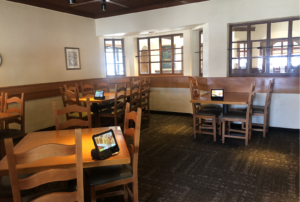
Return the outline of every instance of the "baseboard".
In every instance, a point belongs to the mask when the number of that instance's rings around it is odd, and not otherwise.
[[[150,113],[153,114],[157,114],[172,115],[184,116],[188,116],[192,117],[192,114],[191,113],[187,113],[173,112],[160,111],[150,110]]]

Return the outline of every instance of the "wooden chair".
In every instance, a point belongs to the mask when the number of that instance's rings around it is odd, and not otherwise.
[[[223,125],[222,130],[222,143],[224,143],[226,137],[231,138],[245,139],[245,143],[246,147],[248,144],[248,140],[251,139],[252,118],[253,102],[255,94],[255,82],[251,84],[249,92],[248,104],[246,112],[242,111],[229,111],[227,114],[223,115],[222,124]],[[235,122],[242,122],[242,126],[242,130],[231,129],[230,127],[230,123],[234,121]],[[246,135],[244,136],[239,136],[231,135],[230,132],[242,133]],[[226,129],[225,121],[228,121],[228,134],[225,134],[225,127]],[[245,124],[245,128],[243,126],[244,122]],[[245,129],[244,131],[243,128]]]
[[[73,179],[77,179],[77,191],[71,192],[62,192],[48,193],[42,196],[40,196],[33,201],[37,202],[48,201],[62,202],[69,201],[75,201],[82,202],[84,201],[83,184],[83,176],[82,153],[82,143],[81,130],[76,128],[75,133],[75,145],[71,145],[51,144],[41,145],[25,152],[16,154],[14,152],[13,143],[12,138],[5,139],[5,147],[6,149],[9,173],[11,183],[14,202],[22,202],[20,191],[30,189],[46,183],[54,182],[59,181],[65,181]],[[27,178],[23,179],[18,179],[18,174],[17,165],[21,164],[25,164],[39,160],[55,156],[68,156],[76,154],[76,168],[64,169],[53,169],[47,170],[34,174]]]
[[[84,169],[89,187],[91,195],[91,202],[96,202],[96,198],[104,198],[119,195],[124,195],[125,202],[129,201],[128,200],[128,193],[133,202],[138,202],[138,163],[139,147],[140,137],[141,115],[142,111],[141,108],[138,108],[136,113],[135,111],[130,112],[130,103],[126,103],[126,107],[124,125],[124,136],[131,137],[133,140],[133,145],[128,145],[128,147],[132,160],[131,164],[100,167]],[[96,196],[96,191],[103,190],[113,187],[119,186],[123,185],[123,190],[109,193],[105,193],[101,195]],[[129,120],[134,121],[135,128],[129,128]],[[133,194],[128,186],[129,183],[133,183]]]
[[[142,113],[142,117],[147,117],[148,121],[149,124],[150,120],[150,80],[151,79],[142,81],[140,89],[140,100],[139,107],[143,110]]]
[[[125,86],[122,84],[115,84],[115,98],[113,108],[108,108],[104,110],[99,113],[99,124],[101,124],[101,118],[104,117],[110,117],[114,118],[114,125],[117,126],[118,124],[117,118],[124,115],[125,111],[126,95],[126,88],[124,87],[119,87],[119,85]]]
[[[270,108],[270,106],[272,94],[274,87],[275,80],[273,77],[273,79],[269,81],[268,88],[268,90],[265,102],[265,106],[263,106],[253,105],[253,112],[252,116],[262,116],[264,117],[264,121],[263,124],[252,123],[252,126],[259,126],[263,128],[262,129],[258,128],[254,128],[252,127],[252,131],[262,131],[263,133],[263,137],[265,137],[267,132],[268,132],[269,126]]]
[[[136,111],[139,106],[139,101],[141,88],[141,84],[140,81],[135,81],[137,82],[133,82],[131,83],[130,92],[129,102],[130,104],[130,110],[132,111]]]
[[[103,90],[105,92],[110,92],[109,88],[108,83],[102,82],[97,82],[96,87],[97,90]]]
[[[0,97],[0,111],[1,113],[4,112],[4,100],[5,96],[4,98],[4,94],[5,93],[1,92]],[[4,129],[4,122],[0,122],[0,129]]]
[[[66,83],[64,86],[64,90],[67,90],[78,93],[79,95],[79,90],[78,85],[79,84],[75,83],[75,86],[71,86],[67,87]]]
[[[276,68],[277,67],[273,67],[273,72],[276,73],[280,73],[280,67]]]
[[[24,121],[25,113],[25,106],[24,93],[22,93],[20,98],[18,97],[14,97],[8,98],[8,94],[6,92],[4,102],[5,102],[4,107],[4,112],[7,113],[12,113],[19,114],[20,116],[20,118],[12,119],[8,121],[5,121],[5,129],[0,130],[0,137],[8,138],[10,137],[17,138],[21,137],[25,135],[25,119]],[[10,130],[9,125],[13,123],[16,123],[20,125],[20,129],[11,129]],[[19,105],[21,107],[15,107],[9,108],[9,104],[14,104],[14,103]]]
[[[57,105],[55,101],[53,101],[53,109],[54,113],[56,130],[64,129],[72,127],[85,127],[92,128],[91,117],[90,105],[90,101],[88,97],[86,103],[87,103],[87,107],[84,107],[76,105],[69,105],[63,108],[64,109],[57,110]],[[87,120],[77,119],[78,118],[69,119],[65,122],[60,124],[59,121],[58,116],[61,115],[72,113],[76,113],[74,112],[81,113],[86,113],[87,115]]]
[[[80,85],[81,83],[81,90],[82,96],[93,95],[94,97],[95,91],[94,86],[92,82],[90,83],[92,84],[83,84],[81,81]]]
[[[221,112],[220,110],[216,110],[212,109],[211,110],[207,109],[203,110],[200,104],[197,109],[197,105],[192,103],[193,115],[194,136],[195,139],[197,133],[202,134],[214,135],[213,136],[214,141],[216,141],[217,135],[217,129],[219,129],[219,135],[221,135],[221,115],[220,117]],[[200,96],[200,94],[196,94],[195,91],[199,93],[199,89],[197,85],[195,86],[192,81],[191,83],[190,81],[190,91],[191,99],[193,99],[196,97]],[[211,120],[211,124],[210,124],[206,121],[207,119]],[[203,129],[209,129],[204,131]],[[212,133],[211,131],[207,130],[212,130]]]
[[[60,90],[64,107],[67,107],[69,105],[75,105],[82,106],[79,100],[79,95],[76,90],[76,88],[72,90],[75,90],[73,91],[67,89],[63,90],[60,86]],[[68,120],[73,118],[82,119],[86,118],[87,117],[87,113],[71,112],[73,113],[67,113],[66,115],[66,119]]]

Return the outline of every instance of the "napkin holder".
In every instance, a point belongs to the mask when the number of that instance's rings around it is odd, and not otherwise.
[[[103,160],[112,156],[112,151],[109,149],[104,150],[100,152],[96,149],[92,149],[91,151],[91,155],[93,159],[99,160]]]

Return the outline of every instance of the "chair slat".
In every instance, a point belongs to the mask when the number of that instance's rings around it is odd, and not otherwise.
[[[11,97],[13,98],[9,98],[5,101],[8,103],[19,103],[23,101],[19,98],[17,97]]]
[[[45,195],[44,195],[36,199],[31,201],[32,202],[58,202],[75,201],[73,202],[77,201],[77,192],[55,192],[57,193],[53,193]]]
[[[76,170],[75,168],[73,169],[54,169],[48,170],[41,172],[35,174],[27,178],[19,180],[19,184],[20,190],[25,190],[33,188],[38,186],[44,184],[52,182],[61,181],[65,181],[69,180],[76,179]]]
[[[88,112],[88,109],[85,107],[80,106],[76,105],[69,105],[67,106],[62,109],[57,110],[58,114],[59,115],[60,115],[72,112]]]
[[[20,154],[15,154],[15,158],[16,164],[24,164],[39,160],[45,158],[56,156],[67,156],[74,155],[75,153],[75,145],[71,145],[53,144],[45,144],[47,145],[42,145]]]
[[[135,134],[135,129],[133,128],[127,128],[124,130],[124,134],[127,133],[125,134],[131,137],[134,138]]]
[[[90,125],[88,121],[86,121],[79,119],[70,119],[65,122],[60,124],[59,123],[59,128],[62,129],[73,127],[77,126],[80,127],[78,126],[83,127],[88,127]]]
[[[5,111],[8,113],[15,113],[22,114],[22,110],[20,108],[14,107],[15,108],[10,108]]]

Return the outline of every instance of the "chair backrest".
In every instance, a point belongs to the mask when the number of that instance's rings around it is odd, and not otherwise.
[[[5,93],[1,92],[0,97],[0,112],[4,112],[4,94]]]
[[[114,109],[114,113],[115,115],[120,114],[121,114],[125,113],[126,97],[127,99],[126,94],[126,88],[125,86],[124,88],[124,84],[115,84],[115,94]],[[117,110],[119,110],[123,110],[123,112],[116,113],[119,111]],[[126,86],[126,82],[125,85]],[[120,86],[122,87],[119,87]]]
[[[13,119],[5,121],[5,128],[7,129],[9,128],[9,124],[14,123],[20,124],[21,128],[21,130],[25,135],[25,125],[24,121],[25,111],[25,106],[24,93],[21,94],[21,98],[17,97],[14,97],[8,98],[8,94],[6,92],[4,102],[5,102],[4,107],[4,112],[7,113],[15,113],[20,115],[20,118]],[[14,104],[12,103],[16,103],[20,105],[20,108],[16,107],[9,108],[8,104]]]
[[[92,81],[90,84],[83,84],[81,81],[81,90],[82,96],[90,95],[94,95],[95,93],[95,91],[94,86]]]
[[[102,82],[97,82],[96,89],[97,90],[103,90],[105,92],[110,92],[109,88],[108,83]]]
[[[84,107],[76,105],[69,105],[59,110],[57,109],[57,105],[55,101],[53,101],[53,109],[54,113],[56,130],[64,129],[72,127],[87,127],[91,128],[92,126],[91,120],[90,101],[88,97],[86,103],[87,103],[87,107]],[[87,113],[87,116],[88,120],[76,119],[69,119],[65,122],[63,123],[59,123],[59,119],[58,116],[61,115],[72,113],[75,113],[73,112],[83,113]]]
[[[268,90],[265,103],[265,111],[266,113],[268,109],[269,109],[271,101],[271,99],[274,87],[275,80],[273,77],[273,79],[269,81],[268,88]]]
[[[190,88],[190,93],[191,99],[195,99],[193,98],[200,96],[200,91],[198,87],[198,83],[197,80],[189,80]],[[195,103],[193,104],[192,102],[193,114],[197,113],[195,112],[199,110],[201,109],[201,104],[199,103]]]
[[[79,84],[75,83],[75,86],[71,86],[67,87],[66,83],[64,86],[64,90],[70,90],[70,91],[79,93],[79,90],[78,85]]]
[[[251,83],[249,91],[248,103],[246,115],[246,119],[249,120],[249,116],[251,118],[252,113],[253,109],[253,103],[255,95],[255,88],[256,82],[254,81],[255,82]]]
[[[136,107],[136,111],[137,109],[139,104],[139,100],[140,94],[141,82],[139,81],[135,81],[137,82],[133,82],[131,83],[130,92],[130,110],[132,110],[132,106],[135,105]]]
[[[148,81],[142,81],[142,83],[140,89],[141,89],[140,92],[140,104],[139,106],[141,107],[143,102],[145,102],[146,101],[149,105],[150,101],[150,80]]]
[[[48,201],[62,202],[67,201],[74,201],[83,202],[84,200],[83,174],[82,155],[82,143],[81,130],[76,128],[75,133],[75,145],[49,144],[41,145],[25,152],[16,154],[14,153],[13,142],[12,138],[5,139],[5,146],[9,171],[9,173],[12,189],[13,194],[14,202],[22,202],[21,197],[20,190],[25,190],[33,188],[46,183],[58,181],[65,181],[75,179],[77,179],[77,191],[73,192],[58,192],[44,195],[34,200],[35,202]],[[21,164],[25,164],[39,160],[55,156],[68,156],[76,154],[76,168],[64,169],[52,169],[39,172],[27,178],[19,180],[18,177],[17,165]]]
[[[125,117],[124,122],[124,135],[126,136],[130,136],[133,140],[133,144],[129,145],[129,151],[131,155],[132,161],[133,176],[134,178],[138,176],[138,160],[139,150],[140,136],[141,118],[142,112],[141,108],[138,108],[136,113],[135,111],[130,112],[130,103],[126,103]],[[133,120],[135,124],[135,128],[129,128],[129,120]]]
[[[280,67],[276,68],[277,67],[273,67],[274,74],[275,73],[280,73]]]

